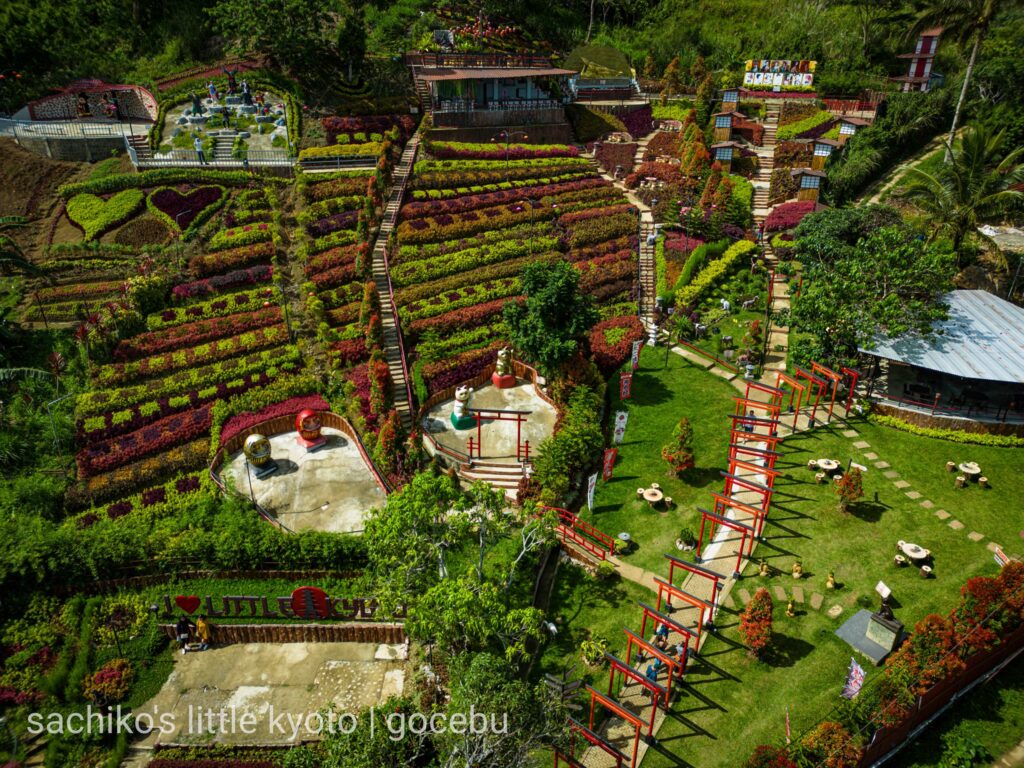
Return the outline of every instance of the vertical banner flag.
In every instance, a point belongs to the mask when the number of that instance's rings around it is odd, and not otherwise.
[[[643,344],[643,340],[637,340],[632,343],[631,368],[635,371],[638,367],[640,350]]]
[[[588,509],[593,513],[595,491],[598,477],[598,473],[594,473],[588,478],[587,501]]]
[[[610,480],[613,474],[613,470],[617,455],[617,448],[607,448],[604,453],[602,479],[606,481]]]
[[[632,373],[620,373],[620,400],[631,399],[631,391]]]
[[[617,444],[622,443],[623,440],[628,418],[628,411],[617,411],[615,414],[613,436],[613,442]]]
[[[791,743],[791,730],[789,710],[787,705],[785,710],[786,714],[786,743],[789,744]]]
[[[847,699],[854,699],[859,693],[865,680],[865,672],[855,659],[851,657],[851,662],[846,683],[842,691],[841,696]]]

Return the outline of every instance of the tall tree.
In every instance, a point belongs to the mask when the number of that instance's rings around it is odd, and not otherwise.
[[[567,262],[559,260],[551,263],[531,263],[522,271],[521,284],[526,297],[524,303],[506,302],[503,311],[511,342],[529,361],[537,365],[546,376],[552,376],[561,364],[577,350],[579,344],[600,317],[590,298],[581,293],[579,272]]]
[[[296,70],[316,67],[327,46],[324,31],[332,28],[333,3],[329,0],[218,0],[215,4],[205,11],[212,17],[214,27],[240,51],[256,50],[269,54],[277,64]]]
[[[937,226],[935,231],[949,233],[958,256],[966,236],[975,232],[980,224],[997,219],[1024,202],[1024,193],[1014,188],[1024,183],[1024,146],[1004,153],[1004,131],[994,133],[982,126],[968,128],[957,146],[947,144],[948,162],[932,174],[914,166],[907,171],[911,182],[902,195],[928,214]]]
[[[969,58],[949,135],[945,158],[948,163],[951,158],[951,148],[955,139],[961,113],[980,48],[994,19],[1002,7],[1016,4],[1020,0],[931,0],[919,14],[913,29],[914,35],[930,27],[942,27],[944,36],[954,39],[962,47],[970,46]]]

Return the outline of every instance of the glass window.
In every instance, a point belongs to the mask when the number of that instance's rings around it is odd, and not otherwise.
[[[800,189],[815,189],[819,188],[819,178],[815,176],[803,175],[801,178]]]

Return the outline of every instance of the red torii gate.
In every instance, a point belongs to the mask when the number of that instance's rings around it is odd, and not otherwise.
[[[699,635],[670,617],[642,601],[637,602],[643,611],[643,615],[641,629],[641,636],[646,636],[647,619],[650,618],[657,624],[663,624],[683,636],[684,655],[688,656],[691,645],[691,640],[695,640],[699,645]]]
[[[468,443],[468,456],[472,460],[475,447],[477,459],[482,459],[482,423],[485,418],[500,421],[516,421],[516,455],[517,461],[528,461],[530,449],[528,439],[523,443],[521,436],[521,427],[526,418],[533,411],[513,410],[487,409],[466,408],[467,412],[475,419],[476,423],[477,436],[475,446],[471,437]]]
[[[802,377],[807,379],[810,390],[808,394],[815,393],[815,401],[809,419],[809,424],[813,425],[816,416],[816,412],[822,396],[827,387],[827,383],[821,378],[799,367],[795,369],[795,375],[798,379]],[[807,401],[809,404],[810,396]]]
[[[654,723],[659,703],[664,709],[668,709],[668,694],[666,688],[658,683],[647,678],[646,675],[611,654],[606,652],[604,657],[610,662],[610,673],[608,689],[608,696],[611,697],[616,673],[622,675],[624,682],[625,676],[633,679],[650,692],[652,699],[652,704],[650,720],[647,724],[647,736],[653,736],[654,730]]]
[[[751,391],[763,392],[771,396],[769,401],[777,405],[781,406],[781,402],[784,395],[785,391],[777,387],[774,387],[752,380],[746,382],[746,389],[744,397],[751,400]]]
[[[744,397],[734,396],[736,407],[735,415],[741,416],[746,414],[747,409],[754,410],[755,408],[766,412],[770,418],[778,418],[781,409],[781,405],[773,402],[767,402],[751,399]]]
[[[840,371],[844,374],[844,382],[846,377],[850,377],[850,382],[848,386],[848,391],[847,400],[845,406],[845,410],[848,414],[853,400],[855,388],[860,378],[861,374],[856,370],[843,366]]]
[[[797,379],[782,371],[778,371],[776,378],[776,386],[785,383],[791,386],[788,408],[789,412],[794,414],[793,430],[796,430],[800,407],[806,390],[805,386]],[[796,406],[792,403],[796,394]]]
[[[644,721],[612,699],[597,691],[588,684],[587,689],[591,696],[588,728],[593,734],[594,718],[594,707],[597,702],[617,716],[633,725],[635,729],[630,767],[635,768],[637,759],[637,754],[641,728],[646,727]]]
[[[556,749],[554,756],[554,768],[559,768],[563,763],[571,768],[585,768],[584,764],[575,758],[576,744],[574,736],[577,734],[583,737],[585,741],[603,751],[615,760],[615,768],[622,768],[626,757],[622,753],[591,730],[570,716],[568,721],[571,732],[570,737],[570,755],[565,755]]]
[[[761,449],[749,446],[739,443],[733,443],[729,445],[730,455],[730,460],[736,460],[736,455],[741,454],[755,458],[765,460],[765,469],[773,469],[776,460],[781,454],[769,449]],[[781,438],[776,438],[775,442],[781,441]]]
[[[662,602],[667,592],[668,597],[665,601],[669,609],[674,612],[676,608],[672,603],[672,597],[677,598],[692,607],[697,608],[700,614],[697,626],[697,643],[699,647],[702,632],[702,628],[710,625],[714,609],[714,604],[690,594],[658,577],[653,577],[658,588],[657,610],[662,611]],[[708,613],[708,619],[705,621],[705,609]]]
[[[669,576],[668,583],[674,586],[674,576],[676,567],[691,574],[711,581],[713,599],[711,603],[711,613],[707,622],[703,625],[707,628],[712,628],[715,613],[717,613],[719,595],[724,586],[722,576],[716,572],[680,559],[666,552],[663,556],[669,560]]]
[[[705,529],[707,523],[711,521],[710,537],[713,541],[715,525],[722,525],[742,534],[743,538],[741,544],[733,574],[733,578],[740,578],[739,568],[742,561],[748,540],[751,542],[751,550],[753,545],[753,539],[756,534],[756,528],[727,518],[699,507],[698,511],[702,513],[701,533],[694,560],[699,563],[703,562],[702,555]]]
[[[626,664],[632,664],[632,654],[634,645],[646,652],[650,656],[658,659],[668,668],[668,678],[666,684],[667,695],[671,699],[672,685],[677,677],[681,679],[684,671],[688,655],[685,653],[682,661],[674,657],[650,643],[624,626],[623,630],[627,636]],[[642,663],[641,656],[638,650],[638,662]],[[684,647],[688,649],[688,644]]]
[[[831,391],[829,397],[828,424],[831,420],[839,385],[844,377],[842,373],[837,373],[829,368],[813,360],[811,364],[812,373],[828,379],[831,383]]]
[[[765,465],[756,464],[736,457],[735,455],[729,455],[729,472],[724,474],[737,475],[736,470],[740,469],[765,476],[765,481],[764,486],[773,490],[775,478],[783,473],[779,470],[777,470],[767,464],[767,458]],[[774,457],[771,462],[774,463]]]
[[[712,496],[715,500],[714,513],[728,520],[727,514],[729,507],[751,515],[755,519],[751,527],[754,532],[754,536],[750,541],[750,551],[746,554],[751,555],[754,547],[754,539],[760,537],[768,511],[747,504],[730,497],[725,496],[716,492],[712,492]]]
[[[720,473],[725,479],[725,484],[723,495],[727,497],[732,498],[734,491],[734,486],[740,486],[741,490],[761,494],[761,510],[762,514],[767,514],[774,489],[756,482],[725,471],[720,471]]]

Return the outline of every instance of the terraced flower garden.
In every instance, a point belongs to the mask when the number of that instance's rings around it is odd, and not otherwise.
[[[502,305],[521,296],[518,275],[526,263],[564,259],[580,270],[582,288],[597,301],[603,320],[636,314],[637,213],[618,190],[601,178],[573,147],[558,145],[511,145],[507,162],[494,145],[440,143],[426,145],[427,157],[416,164],[410,186],[412,199],[402,207],[396,245],[390,252],[389,263],[402,332],[414,358],[413,375],[419,400],[476,374],[492,361],[494,351],[505,342]]]

